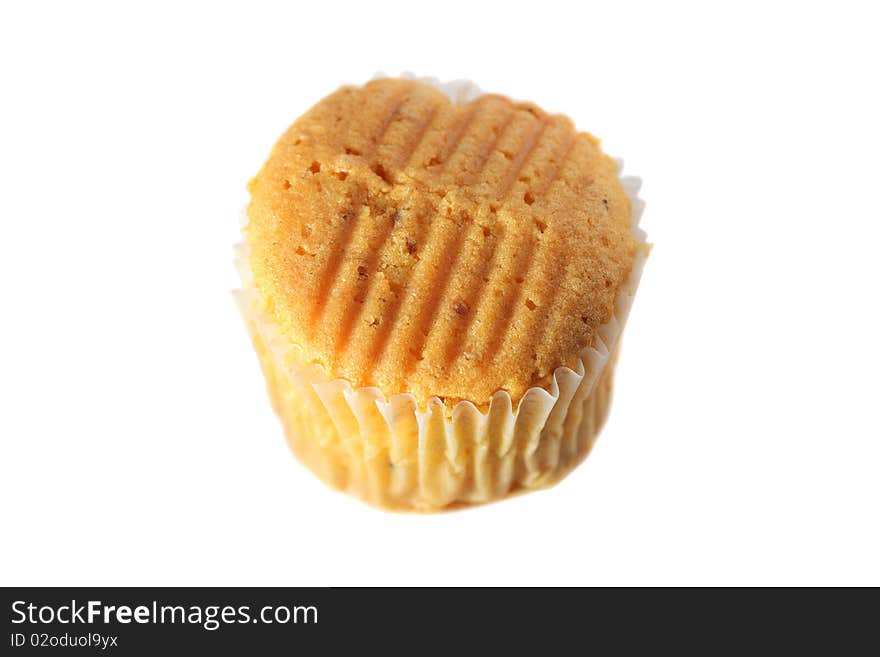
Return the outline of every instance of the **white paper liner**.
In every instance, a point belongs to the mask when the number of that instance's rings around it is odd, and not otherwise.
[[[516,403],[505,390],[495,392],[485,413],[469,401],[460,401],[449,411],[439,398],[432,398],[421,408],[415,396],[405,392],[387,397],[376,387],[355,388],[345,379],[330,380],[319,366],[302,364],[300,349],[281,336],[272,319],[261,311],[250,267],[246,242],[236,247],[236,260],[243,286],[235,295],[256,343],[269,352],[267,377],[285,378],[284,388],[299,392],[295,403],[302,425],[284,428],[299,455],[310,446],[293,444],[299,439],[290,432],[303,432],[302,441],[316,440],[328,454],[303,458],[328,482],[384,507],[434,509],[457,503],[484,502],[499,498],[518,488],[537,488],[554,483],[587,455],[607,411],[613,367],[622,330],[630,310],[646,258],[645,234],[638,226],[645,203],[637,196],[641,181],[638,177],[624,176],[619,179],[632,204],[631,225],[639,246],[631,271],[616,300],[615,312],[610,321],[598,328],[593,345],[582,350],[575,369],[558,367],[548,387],[530,387]],[[442,83],[432,78],[414,78],[436,86],[454,102],[465,103],[483,93],[470,80]],[[288,425],[285,400],[273,399],[277,410]],[[324,431],[323,439],[316,428],[332,426],[335,432]],[[326,456],[325,468],[314,462]],[[242,226],[247,224],[247,213],[242,212]]]

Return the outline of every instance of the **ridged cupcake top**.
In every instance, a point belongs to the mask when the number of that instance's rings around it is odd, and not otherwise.
[[[410,391],[423,403],[436,395],[450,404],[465,399],[484,406],[496,390],[507,390],[516,402],[530,386],[548,386],[557,366],[575,367],[580,350],[592,344],[598,327],[611,318],[617,294],[630,272],[638,245],[630,231],[630,202],[618,180],[616,163],[602,153],[594,136],[576,132],[570,119],[495,95],[485,95],[466,105],[455,105],[432,86],[408,80],[382,79],[358,88],[346,86],[319,102],[289,128],[249,187],[252,197],[246,231],[255,285],[262,303],[287,338],[302,348],[304,359],[320,364],[331,378],[345,378],[355,386],[378,386],[387,396]]]

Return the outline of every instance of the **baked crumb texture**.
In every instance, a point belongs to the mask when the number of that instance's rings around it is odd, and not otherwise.
[[[307,361],[319,363],[331,378],[344,378],[356,386],[377,386],[387,395],[410,391],[422,403],[433,397],[486,405],[496,390],[507,390],[515,402],[531,386],[548,386],[557,366],[573,367],[581,349],[592,344],[597,327],[611,319],[615,298],[630,271],[637,246],[630,230],[630,203],[618,180],[616,163],[602,153],[594,136],[576,132],[570,119],[489,94],[467,105],[454,105],[434,87],[408,80],[383,79],[360,88],[344,87],[319,103],[296,122],[278,142],[264,168],[252,182],[247,233],[256,287],[283,334],[303,348]]]
[[[301,117],[277,143],[264,167],[251,182],[242,271],[245,284],[240,299],[276,407],[294,452],[326,481],[384,507],[431,509],[492,500],[519,490],[554,483],[587,454],[607,413],[617,341],[647,249],[633,231],[631,201],[618,179],[617,163],[602,153],[594,136],[576,132],[570,119],[492,94],[455,106],[436,88],[412,80],[384,79],[334,92]]]

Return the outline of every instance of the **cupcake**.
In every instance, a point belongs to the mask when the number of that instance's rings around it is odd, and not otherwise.
[[[338,89],[299,118],[280,139],[252,182],[238,257],[243,284],[238,299],[267,382],[268,391],[294,454],[324,481],[382,508],[430,510],[497,500],[514,493],[553,485],[573,469],[589,452],[607,415],[620,337],[648,248],[636,224],[641,210],[637,179],[619,178],[619,164],[603,153],[595,136],[577,131],[570,119],[503,96],[475,93],[472,86],[387,78]]]

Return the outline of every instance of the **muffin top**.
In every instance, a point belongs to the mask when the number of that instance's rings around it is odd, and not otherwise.
[[[595,136],[577,132],[570,119],[495,94],[458,106],[432,86],[410,80],[384,79],[335,91],[298,119],[278,141],[265,165],[248,186],[251,194],[246,231],[254,280],[261,303],[285,337],[300,347],[305,360],[319,364],[331,378],[345,378],[354,386],[378,386],[386,396],[410,391],[422,404],[435,395],[449,406],[462,399],[484,407],[497,390],[506,390],[516,402],[530,386],[549,387],[556,367],[576,367],[579,351],[593,343],[598,327],[611,319],[617,295],[630,272],[638,245],[630,230],[630,202],[618,180],[616,163],[602,152]]]

